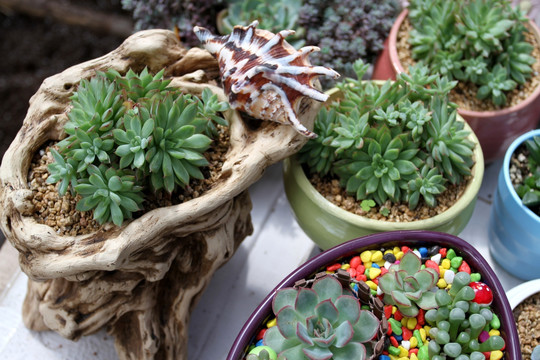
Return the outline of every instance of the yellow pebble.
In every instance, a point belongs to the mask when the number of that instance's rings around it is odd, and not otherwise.
[[[328,274],[333,274],[336,272],[332,271],[327,271],[329,270],[325,271],[327,275]]]
[[[409,357],[407,356],[401,357],[401,353],[400,356],[398,359],[399,360],[409,360]]]
[[[409,317],[408,319],[407,317],[407,322],[406,327],[410,330],[414,330],[417,324],[417,319],[414,317]]]
[[[445,269],[450,269],[451,265],[451,263],[449,259],[445,259],[441,262],[441,266]]]
[[[418,344],[418,340],[414,336],[409,339],[410,344],[410,348],[416,348]]]
[[[503,354],[503,352],[499,350],[495,350],[497,351],[492,351],[490,355],[490,360],[498,360],[502,358]]]
[[[385,251],[384,254],[388,254],[389,253],[393,254],[393,250],[389,249]]]
[[[444,272],[445,274],[446,269],[444,269],[440,264],[439,268],[440,278],[443,278],[444,276]]]
[[[446,288],[447,284],[445,280],[442,278],[440,278],[437,282],[437,288],[438,286],[441,290],[442,289]]]
[[[377,283],[376,285],[373,281],[369,280],[365,282],[367,283],[366,284],[373,290],[377,290]]]
[[[411,353],[410,358],[410,360],[418,360],[418,358],[415,353]]]
[[[266,324],[267,328],[269,328],[275,326],[277,323],[277,319],[275,318],[273,319],[266,323],[268,324]]]
[[[390,355],[389,354],[390,359],[393,360],[399,360],[398,356]]]
[[[350,264],[346,263],[348,264],[343,264],[341,267],[341,269],[346,270],[350,268]]]
[[[406,327],[407,322],[407,318],[405,317],[403,317],[401,321],[402,326]]]
[[[380,250],[376,251],[372,254],[371,259],[372,262],[376,262],[381,261],[383,257],[383,254]]]
[[[489,335],[492,336],[498,336],[500,335],[500,331],[496,329],[492,329],[489,331]]]
[[[362,264],[366,267],[364,268],[372,268],[372,262],[368,261],[369,262],[364,262],[364,264]]]
[[[431,329],[431,327],[427,325],[425,325],[424,328],[423,328],[426,333],[430,333],[429,332]]]
[[[397,260],[401,260],[401,259],[404,255],[405,254],[401,251],[399,251],[399,252],[395,254],[395,256]]]
[[[392,306],[392,314],[395,314],[397,310],[397,307],[396,306]]]
[[[369,275],[370,279],[374,279],[378,277],[380,275],[381,271],[381,269],[375,267],[371,267],[373,268],[370,268]]]
[[[408,350],[404,348],[404,347],[400,345],[398,348],[400,351],[399,357],[408,357]]]
[[[383,260],[376,262],[378,266],[379,265],[380,268],[384,267],[384,264],[387,262],[384,260]]]
[[[423,328],[419,329],[419,330],[421,337],[422,340],[425,344],[426,340],[426,330]]]
[[[361,253],[360,257],[363,263],[369,262],[371,261],[371,257],[372,255],[371,251],[368,250]]]

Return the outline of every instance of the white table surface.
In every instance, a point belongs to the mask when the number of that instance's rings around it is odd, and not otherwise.
[[[261,180],[249,188],[253,204],[252,217],[255,232],[245,239],[231,260],[216,272],[211,282],[193,311],[189,329],[188,359],[216,360],[225,358],[238,332],[254,309],[275,286],[288,274],[305,261],[320,251],[298,226],[289,207],[283,188],[281,164],[276,164],[268,169]],[[21,308],[26,290],[26,275],[17,270],[4,290],[0,295],[0,359],[19,360],[26,359],[61,360],[112,360],[117,359],[112,339],[104,330],[75,342],[65,339],[53,332],[33,332],[23,326],[21,316]],[[479,196],[471,221],[459,236],[475,246],[495,270],[506,291],[523,282],[505,271],[489,255],[487,230],[492,201],[502,160],[487,166]]]

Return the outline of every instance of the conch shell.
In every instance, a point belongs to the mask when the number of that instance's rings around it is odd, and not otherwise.
[[[290,124],[300,133],[311,138],[318,136],[309,130],[298,120],[297,113],[302,97],[308,97],[321,102],[327,101],[328,96],[315,88],[313,82],[317,76],[324,75],[334,78],[340,77],[337,72],[326,67],[311,65],[308,59],[309,54],[320,49],[314,46],[307,46],[297,50],[283,39],[288,36],[294,34],[294,30],[283,30],[276,34],[262,29],[257,29],[258,21],[254,21],[247,27],[235,26],[231,34],[224,36],[216,36],[206,29],[195,25],[194,32],[206,49],[218,59],[221,79],[232,108],[242,111],[258,119],[269,120],[284,124]]]

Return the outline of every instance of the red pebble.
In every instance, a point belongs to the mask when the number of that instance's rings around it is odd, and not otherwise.
[[[407,341],[411,338],[413,334],[412,331],[405,327],[402,327],[402,334],[403,340]]]
[[[461,262],[463,263],[459,266],[458,271],[461,272],[465,272],[469,274],[471,273],[471,270],[468,264],[464,261]]]
[[[410,251],[410,248],[406,246],[402,246],[401,249],[401,250],[404,254]]]
[[[351,268],[355,268],[355,269],[360,265],[362,264],[360,256],[355,256],[350,260],[350,264]]]
[[[392,305],[385,305],[384,308],[384,313],[386,318],[389,319],[390,319],[390,318],[392,314]]]
[[[376,278],[375,279],[371,279],[371,281],[377,285],[378,285],[378,280],[380,279]]]
[[[423,326],[418,323],[417,324],[415,327],[415,330],[420,330]]]
[[[367,276],[361,273],[359,273],[357,272],[356,280],[361,281],[365,281],[363,282],[367,281]]]
[[[256,340],[261,340],[264,336],[265,333],[267,329],[265,328],[264,328],[260,330],[256,337]]]
[[[388,322],[388,328],[387,335],[391,336],[392,332],[393,334],[392,326],[390,322]]]
[[[355,269],[351,267],[352,268],[347,269],[347,271],[350,275],[352,278],[356,277],[357,273],[356,269]]]
[[[425,266],[429,268],[431,268],[437,271],[438,274],[440,274],[440,272],[439,265],[435,262],[431,260],[427,260],[425,263]]]
[[[381,272],[380,276],[384,275],[384,274],[388,273],[388,270],[384,267],[381,268]]]
[[[416,355],[418,355],[419,350],[418,348],[414,348],[409,350],[409,355],[412,355],[414,353]]]
[[[390,336],[390,341],[393,346],[397,348],[398,346],[399,348],[399,342],[392,336]]]
[[[441,254],[442,258],[446,258],[447,254],[447,250],[446,248],[442,248],[439,250],[439,254]]]
[[[361,264],[359,265],[355,268],[357,272],[357,273],[364,274],[365,272],[365,266],[364,266]]]
[[[416,318],[417,318],[417,324],[422,325],[426,324],[425,323],[425,316],[424,318],[425,311],[423,309],[419,309],[419,312]]]
[[[399,312],[401,311],[397,310],[396,311],[394,314],[394,319],[398,321],[401,321],[403,317],[403,315]]]
[[[328,266],[326,270],[329,271],[336,271],[341,268],[341,264],[337,263],[334,264],[329,266]]]
[[[484,355],[486,360],[489,360],[491,355],[491,352],[483,352],[482,354]]]
[[[468,285],[474,290],[475,294],[475,298],[472,300],[475,302],[482,305],[489,305],[492,303],[493,299],[493,295],[492,291],[485,283],[479,282],[472,282]]]

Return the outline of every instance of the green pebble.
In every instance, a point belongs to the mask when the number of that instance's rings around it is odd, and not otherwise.
[[[493,317],[490,323],[491,328],[494,329],[499,329],[501,324],[500,321],[500,320],[496,314],[493,314]]]
[[[481,275],[478,273],[471,273],[471,282],[477,282],[481,280]]]
[[[402,329],[401,322],[400,322],[393,318],[391,318],[390,317],[389,322],[391,325],[393,333],[399,336],[400,335],[402,335]]]
[[[362,305],[361,308],[363,310],[370,310],[370,306],[368,305]]]
[[[367,268],[366,268],[364,272],[364,275],[369,279],[370,279],[369,274],[369,270],[371,269]]]
[[[423,343],[421,335],[418,329],[416,330],[414,330],[413,335],[417,340],[418,346],[421,347],[423,346]]]
[[[373,296],[377,296],[377,291],[372,289],[371,290],[371,295]]]
[[[463,259],[464,258],[460,257],[457,256],[451,259],[451,267],[457,269],[461,266]]]
[[[399,355],[401,351],[399,348],[393,346],[389,346],[388,351],[388,353],[395,356],[399,356]]]
[[[418,355],[417,355],[419,360],[429,360],[428,347],[429,346],[423,346],[419,348]]]
[[[456,257],[456,253],[455,252],[452,248],[447,251],[447,255],[446,257],[451,260],[455,257]]]

